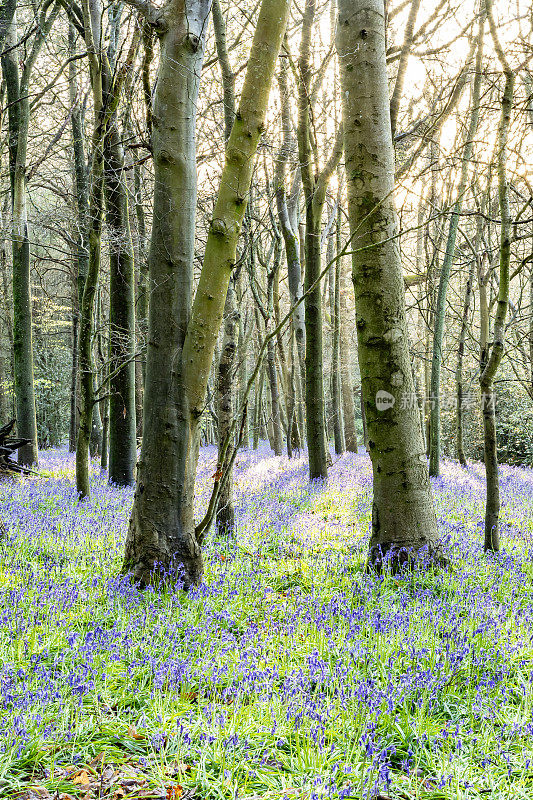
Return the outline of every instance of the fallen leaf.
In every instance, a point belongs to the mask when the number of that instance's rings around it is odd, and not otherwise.
[[[179,800],[183,793],[183,787],[178,784],[166,787],[167,800]]]
[[[35,786],[31,786],[27,791],[23,791],[14,795],[14,800],[51,800],[52,797],[48,791],[45,787]]]
[[[127,732],[130,737],[136,740],[142,740],[146,738],[143,734],[139,734],[136,729],[135,726],[129,726]]]
[[[87,771],[82,770],[73,778],[73,785],[88,786],[90,783],[89,777]]]
[[[102,763],[104,759],[104,754],[105,753],[101,752],[93,758],[89,764],[89,766],[94,768],[100,766]]]
[[[107,766],[102,769],[101,775],[101,779],[107,781],[112,781],[116,778],[116,774],[113,766]]]

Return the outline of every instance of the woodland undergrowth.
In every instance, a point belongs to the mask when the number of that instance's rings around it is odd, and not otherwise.
[[[530,798],[533,791],[533,548],[533,471],[502,467],[502,554],[483,555],[484,468],[447,462],[434,487],[440,530],[450,556],[450,568],[439,572],[422,563],[403,576],[373,575],[364,569],[371,510],[371,469],[367,456],[347,454],[335,460],[328,483],[307,481],[307,458],[275,458],[264,445],[257,451],[243,451],[236,460],[236,539],[220,541],[212,531],[207,540],[205,584],[186,595],[174,584],[142,592],[119,572],[133,491],[109,486],[95,465],[90,500],[76,501],[73,456],[60,449],[42,453],[40,476],[0,485],[1,509],[9,533],[0,545],[0,794],[10,798],[164,798],[376,798]],[[216,450],[205,447],[200,456],[197,500],[198,516],[206,505],[216,464]]]

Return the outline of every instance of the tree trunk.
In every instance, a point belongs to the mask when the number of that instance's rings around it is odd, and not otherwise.
[[[247,347],[248,343],[244,333],[243,317],[239,313],[238,326],[238,353],[239,375],[239,395],[241,408],[243,404],[244,394],[247,383]],[[247,450],[250,444],[249,435],[250,425],[249,414],[247,414],[244,423],[242,438],[242,447]],[[240,297],[239,308],[242,305],[243,294],[241,290]]]
[[[142,415],[146,366],[146,347],[148,312],[148,265],[146,253],[146,226],[144,208],[142,200],[142,186],[140,166],[135,162],[133,167],[134,179],[134,200],[137,229],[137,255],[134,259],[137,271],[136,316],[137,346],[138,354],[135,361],[136,377],[136,412],[137,436],[142,437]]]
[[[480,380],[483,410],[484,440],[484,454],[487,488],[485,519],[484,551],[500,551],[499,522],[500,500],[495,412],[494,379],[504,354],[505,323],[509,301],[509,271],[511,252],[511,214],[509,196],[509,185],[507,175],[507,157],[508,139],[513,103],[515,77],[500,43],[492,11],[492,0],[485,0],[485,4],[492,40],[505,77],[505,86],[501,103],[501,113],[497,141],[497,161],[499,204],[501,220],[499,264],[499,280],[497,304],[494,322],[492,347],[488,356],[488,347],[483,347]]]
[[[209,5],[208,0],[177,0],[169,7],[165,26],[160,32],[160,62],[154,99],[152,140],[155,172],[153,222],[149,255],[150,294],[144,404],[143,436],[136,491],[125,551],[125,568],[133,570],[133,577],[142,584],[148,583],[156,565],[165,570],[171,569],[174,558],[183,567],[185,584],[199,581],[203,573],[201,551],[194,534],[193,492],[198,446],[197,431],[192,431],[183,384],[181,355],[190,314],[192,290],[196,199],[196,109]]]
[[[109,440],[109,401],[107,397],[101,404],[103,408],[102,421],[102,440],[100,464],[100,469],[107,472],[108,466]]]
[[[4,51],[4,46],[9,35],[11,24],[16,12],[17,0],[4,0],[0,9],[0,53]]]
[[[78,410],[79,390],[79,366],[78,361],[79,335],[79,317],[83,292],[88,269],[89,199],[88,173],[84,142],[84,127],[83,110],[78,95],[76,62],[72,60],[69,64],[69,99],[71,106],[71,122],[73,157],[74,162],[73,177],[77,216],[76,225],[76,244],[75,299],[73,299],[73,340],[71,390],[71,414],[69,444],[69,449],[75,452],[79,418]],[[69,50],[69,57],[74,57],[76,49],[76,34],[73,25],[69,24],[68,42]]]
[[[11,419],[16,417],[13,386],[14,386],[12,312],[11,294],[7,272],[7,242],[6,238],[0,246],[0,272],[3,319],[0,329],[1,341],[5,348],[4,373],[10,389],[4,393],[5,407],[2,413],[2,421]],[[7,216],[10,200],[7,194],[4,201],[3,218]]]
[[[345,443],[344,424],[341,398],[342,400],[340,370],[340,314],[340,258],[336,258],[334,269],[330,269],[330,279],[333,285],[331,309],[332,329],[332,361],[331,380],[334,438],[335,450],[336,454],[343,454],[346,448]],[[330,234],[328,245],[328,261],[332,261],[339,244],[338,240],[335,248],[334,243],[334,234]],[[337,226],[340,225],[340,217],[337,213]],[[340,230],[337,234],[340,238]],[[335,241],[338,239],[336,233]]]
[[[13,418],[12,397],[11,385],[12,381],[12,333],[10,309],[10,294],[7,289],[7,241],[5,238],[0,244],[0,324],[0,373],[2,377],[0,392],[0,422],[4,423]],[[0,217],[0,227],[4,228],[4,212]],[[4,209],[10,202],[6,195]]]
[[[285,59],[280,59],[279,79],[283,140],[276,161],[275,178],[275,192],[278,221],[284,242],[287,265],[288,282],[290,301],[294,306],[303,294],[302,277],[302,268],[300,258],[300,240],[298,227],[297,200],[300,190],[301,179],[299,171],[295,177],[289,202],[285,185],[287,164],[295,146],[292,134],[290,114],[290,99],[287,78],[287,65]],[[301,383],[305,385],[305,315],[304,306],[301,302],[296,308],[291,319],[291,325],[294,331],[300,369]]]
[[[76,448],[76,440],[78,420],[77,402],[78,388],[78,327],[79,317],[77,308],[74,308],[72,316],[72,344],[71,367],[70,400],[69,440],[69,452],[74,452]]]
[[[258,447],[261,436],[262,422],[262,400],[265,370],[261,369],[256,385],[255,393],[254,412],[253,439],[253,448],[255,451]]]
[[[99,402],[94,402],[93,407],[91,423],[91,430],[89,446],[90,457],[92,458],[101,455],[103,443],[103,429]],[[96,368],[93,377],[93,396],[96,397],[97,391],[97,372]],[[93,364],[95,361],[94,354],[93,356]]]
[[[195,113],[209,3],[205,0],[177,1],[165,9],[164,27],[161,31],[161,54],[153,117],[153,141],[155,176],[154,212],[150,256],[150,307],[143,440],[137,486],[126,544],[124,565],[142,585],[151,581],[155,569],[162,575],[178,570],[185,588],[202,580],[203,570],[201,547],[204,529],[194,526],[193,505],[201,419],[214,350],[220,326],[250,186],[255,154],[263,127],[272,77],[287,20],[289,0],[262,0],[239,107],[227,147],[219,192],[207,240],[203,266],[191,312],[190,301],[192,289],[196,190]]]
[[[217,397],[217,424],[218,458],[217,470],[224,470],[228,468],[231,448],[225,448],[226,456],[223,452],[227,437],[230,433],[234,410],[233,403],[234,366],[236,350],[236,332],[239,316],[236,308],[234,287],[230,281],[224,312],[224,331],[221,354],[218,366]],[[217,530],[223,536],[233,535],[235,526],[235,515],[233,503],[233,470],[230,469],[219,493],[216,518]]]
[[[17,428],[18,436],[29,441],[18,450],[18,460],[20,464],[30,466],[38,462],[37,431],[33,369],[32,319],[32,304],[30,270],[30,250],[26,203],[26,155],[30,116],[28,84],[29,78],[25,69],[21,80],[19,69],[19,55],[16,46],[18,36],[16,14],[13,14],[5,37],[6,49],[2,57],[2,67],[7,90],[10,170],[12,206],[13,327],[14,375]]]
[[[321,223],[327,185],[339,162],[342,150],[339,137],[335,144],[332,155],[320,173],[313,157],[311,143],[312,135],[310,121],[312,113],[311,102],[311,66],[310,62],[313,26],[315,19],[317,0],[306,0],[299,57],[298,116],[298,129],[297,133],[301,175],[305,199],[305,237],[304,241],[305,275],[304,283],[305,295],[304,301],[306,337],[305,364],[305,405],[310,479],[327,477],[328,452],[326,438],[323,375],[322,306],[321,287],[318,281],[321,271]]]
[[[109,234],[109,258],[110,270],[109,305],[109,482],[122,486],[133,485],[136,459],[135,352],[135,281],[133,251],[129,219],[127,192],[124,174],[124,158],[116,119],[111,119],[107,126],[104,145],[104,180],[107,212],[106,221]]]
[[[235,287],[230,280],[224,310],[224,330],[221,355],[219,360],[216,387],[218,458],[217,470],[223,470],[227,472],[225,479],[219,491],[216,517],[217,531],[223,536],[234,535],[235,515],[233,503],[233,469],[230,463],[231,447],[226,447],[226,441],[233,421],[234,405],[233,399],[234,365],[237,348],[237,341],[239,318],[236,306]],[[217,54],[221,70],[223,89],[224,121],[224,141],[228,143],[235,116],[234,78],[227,49],[225,24],[219,0],[213,0],[212,12]]]
[[[89,250],[89,262],[80,311],[79,351],[80,391],[80,406],[79,423],[76,452],[76,487],[81,499],[90,496],[90,470],[89,461],[94,401],[94,363],[92,343],[93,329],[93,312],[100,265],[100,251],[103,207],[103,164],[102,141],[99,131],[102,119],[96,121],[93,139],[93,160],[91,172]]]
[[[344,136],[350,224],[353,249],[353,274],[356,308],[359,360],[368,434],[368,443],[373,469],[373,501],[370,561],[378,564],[386,553],[394,566],[407,560],[409,552],[426,547],[433,552],[438,546],[437,527],[416,405],[401,400],[413,397],[414,389],[407,334],[404,285],[398,240],[398,220],[393,201],[394,177],[394,156],[391,132],[385,48],[385,20],[382,0],[340,0],[337,38],[343,102]]]
[[[283,452],[283,448],[282,431],[280,409],[279,386],[276,369],[275,346],[274,339],[270,339],[267,344],[267,367],[270,390],[271,418],[272,428],[272,448],[276,456],[281,456]]]
[[[83,14],[86,44],[89,56],[89,63],[95,115],[92,139],[92,159],[90,175],[87,273],[85,279],[80,306],[79,349],[80,395],[80,409],[76,456],[76,487],[81,499],[90,496],[90,445],[95,397],[94,392],[95,370],[93,350],[94,308],[99,276],[101,255],[101,240],[103,205],[103,175],[104,171],[103,152],[106,118],[103,108],[102,87],[102,58],[100,50],[95,46],[101,47],[101,8],[99,0],[83,0]]]
[[[340,279],[340,358],[341,384],[346,451],[351,452],[358,452],[358,446],[355,413],[355,405],[350,341],[348,333],[349,317],[349,310],[348,297],[351,287],[348,278],[348,272],[344,267],[344,258],[339,258],[341,272]]]
[[[464,468],[467,464],[464,448],[463,437],[464,402],[463,369],[464,353],[468,323],[469,313],[473,289],[473,285],[475,265],[475,260],[473,256],[468,274],[464,298],[461,319],[461,326],[459,335],[456,372],[456,453],[459,462]]]
[[[455,253],[455,245],[464,196],[467,187],[468,173],[473,151],[474,139],[478,125],[482,74],[482,52],[484,21],[482,17],[480,23],[469,128],[462,155],[461,173],[455,202],[451,214],[445,252],[439,282],[435,315],[435,325],[431,366],[431,386],[429,462],[430,475],[438,477],[440,470],[440,378],[447,292]]]

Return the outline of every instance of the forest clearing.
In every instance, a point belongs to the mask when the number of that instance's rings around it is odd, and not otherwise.
[[[144,593],[118,575],[132,499],[132,490],[110,486],[95,470],[91,500],[77,506],[72,455],[55,449],[41,454],[43,477],[0,489],[9,535],[1,550],[0,614],[2,719],[0,787],[22,798],[137,798],[337,798],[386,796],[396,798],[530,798],[533,790],[532,696],[533,644],[532,538],[533,471],[506,466],[501,472],[507,500],[502,510],[505,549],[499,558],[482,555],[483,469],[446,462],[434,485],[439,527],[449,540],[450,568],[443,572],[422,566],[407,575],[378,575],[365,572],[371,512],[371,474],[368,456],[347,454],[335,460],[328,483],[308,483],[306,458],[276,458],[265,444],[257,451],[240,452],[235,471],[235,503],[239,535],[232,541],[213,539],[206,548],[206,583],[185,595],[174,585]],[[198,504],[205,503],[216,459],[216,448],[204,448],[200,454]]]

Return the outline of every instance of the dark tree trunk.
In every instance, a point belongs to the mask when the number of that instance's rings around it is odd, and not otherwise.
[[[9,150],[12,208],[13,326],[14,375],[17,428],[18,436],[29,441],[18,448],[18,460],[20,464],[30,466],[38,462],[37,433],[33,368],[32,315],[32,303],[30,273],[30,251],[26,205],[26,150],[30,115],[27,81],[21,81],[19,70],[19,55],[16,47],[17,37],[16,15],[13,15],[5,37],[7,50],[2,57],[2,68],[7,90],[8,112],[8,146]]]
[[[142,194],[142,184],[140,167],[136,161],[133,168],[134,178],[134,196],[135,214],[137,226],[137,251],[135,261],[137,273],[136,318],[137,344],[137,354],[135,363],[136,377],[136,411],[137,437],[142,437],[142,417],[146,363],[146,346],[148,315],[148,264],[146,250],[146,225]]]
[[[330,278],[332,290],[331,295],[332,345],[331,393],[333,416],[334,442],[336,454],[342,454],[346,451],[342,403],[340,354],[340,330],[341,320],[340,297],[340,258],[336,258],[334,268],[330,269]],[[328,245],[328,262],[335,257],[334,235],[330,234]],[[337,216],[337,224],[340,224],[340,218]]]
[[[104,176],[107,211],[106,220],[110,236],[109,343],[109,482],[120,485],[133,485],[136,459],[135,356],[135,284],[133,252],[128,210],[127,190],[124,174],[124,160],[116,120],[112,120],[107,129],[104,148]]]
[[[458,348],[456,374],[456,449],[457,457],[461,466],[466,466],[467,464],[464,448],[463,436],[464,404],[463,367],[465,343],[468,326],[468,319],[473,289],[473,285],[475,264],[474,258],[472,258],[466,285],[462,311]]]
[[[509,303],[511,243],[511,215],[507,169],[508,140],[514,96],[515,75],[508,62],[499,40],[492,9],[492,0],[484,0],[492,39],[505,79],[505,85],[501,103],[501,111],[497,141],[497,163],[499,206],[501,221],[500,238],[498,294],[493,329],[493,342],[489,349],[488,340],[482,350],[480,383],[483,412],[484,436],[484,455],[486,472],[487,494],[486,498],[484,550],[498,552],[500,548],[499,529],[500,496],[497,451],[494,385],[494,380],[505,351],[505,325]]]
[[[305,405],[310,478],[327,478],[328,452],[326,438],[323,375],[322,306],[321,288],[318,280],[321,273],[321,223],[327,185],[340,160],[342,150],[341,137],[337,137],[331,156],[320,172],[313,156],[311,124],[312,110],[310,104],[312,99],[311,84],[311,55],[312,35],[318,0],[306,0],[299,57],[298,126],[297,134],[300,165],[305,202],[305,244],[304,249],[305,271],[305,316],[306,338],[305,365]]]
[[[78,395],[78,324],[79,320],[77,310],[75,310],[72,317],[72,349],[70,399],[69,445],[69,451],[74,452],[76,448],[76,441],[78,421],[78,411],[77,407]]]
[[[233,401],[234,367],[237,339],[236,332],[239,316],[236,308],[234,287],[231,282],[228,291],[224,312],[224,331],[221,354],[218,366],[217,407],[217,433],[219,453],[217,470],[227,470],[232,447],[225,447],[226,455],[222,452],[226,443],[226,438],[229,434],[234,412]],[[231,467],[219,492],[216,517],[217,531],[222,535],[227,536],[234,534],[235,520],[235,515],[233,503],[233,471]]]

